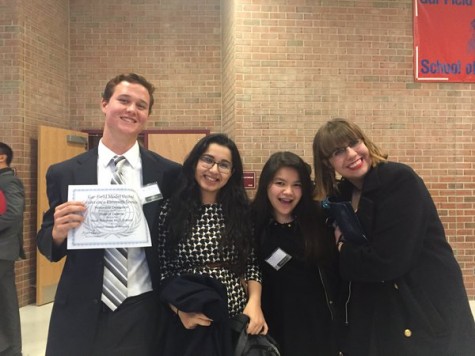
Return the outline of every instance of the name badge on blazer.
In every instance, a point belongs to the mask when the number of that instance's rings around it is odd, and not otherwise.
[[[146,185],[141,188],[139,194],[143,205],[149,203],[163,199],[163,196],[161,192],[157,182],[153,182]]]
[[[270,265],[277,271],[281,269],[292,257],[292,256],[288,254],[283,250],[281,248],[277,248],[265,261]]]

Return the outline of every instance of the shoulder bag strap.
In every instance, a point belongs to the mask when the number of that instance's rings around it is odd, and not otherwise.
[[[244,314],[239,314],[230,319],[231,329],[239,334],[239,336],[235,348],[234,352],[234,356],[241,356],[243,352],[247,342],[248,337],[246,329],[248,324],[250,320],[248,316]]]

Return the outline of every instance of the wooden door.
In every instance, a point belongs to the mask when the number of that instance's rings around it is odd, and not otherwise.
[[[46,191],[46,171],[51,164],[63,161],[87,150],[88,134],[76,131],[62,129],[44,126],[39,127],[38,145],[37,210],[37,231],[41,227],[43,214],[48,210],[49,206]],[[47,260],[42,254],[37,251],[37,269],[36,273],[37,277],[36,287],[36,304],[41,305],[53,301],[59,279],[61,274],[65,259],[58,262],[53,263]]]
[[[177,131],[149,132],[147,135],[147,148],[171,160],[181,164],[194,146],[201,138],[209,134],[209,131],[205,130],[201,131]]]

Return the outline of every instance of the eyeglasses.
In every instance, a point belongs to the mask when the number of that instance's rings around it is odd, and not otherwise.
[[[330,158],[334,158],[344,156],[342,155],[346,154],[348,148],[355,149],[364,142],[363,141],[362,139],[356,139],[358,140],[351,141],[347,146],[334,149],[330,156]]]
[[[232,165],[233,164],[228,161],[220,161],[218,162],[214,160],[214,158],[208,155],[202,155],[200,158],[201,166],[207,169],[210,169],[216,164],[220,173],[230,173],[232,170]]]

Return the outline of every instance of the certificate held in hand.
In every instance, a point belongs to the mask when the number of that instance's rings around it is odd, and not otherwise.
[[[342,240],[345,241],[360,244],[367,243],[367,239],[357,216],[353,209],[352,205],[349,201],[335,202],[328,198],[321,202],[323,208],[328,211],[329,216],[336,222],[336,224],[340,229],[342,233]]]

